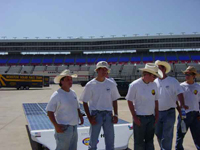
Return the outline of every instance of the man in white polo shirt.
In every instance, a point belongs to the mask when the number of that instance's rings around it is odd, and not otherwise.
[[[133,118],[134,142],[134,149],[137,150],[154,150],[154,146],[153,141],[155,129],[155,124],[157,123],[158,117],[158,100],[159,96],[158,89],[155,83],[154,82],[155,78],[160,77],[162,77],[162,73],[155,64],[151,63],[147,63],[144,68],[139,68],[142,72],[142,77],[132,82],[129,87],[128,93],[126,97],[128,101],[129,108],[131,112]]]
[[[164,61],[160,61],[158,59],[155,63],[163,73],[163,77],[162,78],[158,78],[154,81],[157,85],[159,90],[159,94],[160,96],[158,100],[159,100],[159,118],[158,122],[156,126],[155,133],[156,133],[161,150],[171,150],[172,148],[173,133],[175,120],[175,109],[177,106],[177,97],[181,104],[181,108],[182,107],[186,109],[189,108],[184,104],[183,91],[179,83],[175,78],[167,76],[167,73],[169,73],[171,69],[171,68],[170,64]]]
[[[57,150],[77,150],[77,142],[78,140],[77,127],[80,117],[81,123],[79,124],[83,124],[83,118],[79,108],[79,106],[76,94],[72,89],[70,89],[72,85],[72,77],[76,77],[78,75],[71,74],[70,70],[64,70],[61,74],[55,77],[54,82],[59,84],[61,88],[54,92],[51,97],[46,109],[49,117],[55,128],[56,149]]]
[[[200,150],[200,112],[199,108],[200,96],[200,85],[196,83],[195,82],[195,78],[199,76],[199,75],[196,70],[193,66],[189,66],[184,72],[183,70],[184,76],[185,74],[186,81],[180,84],[184,91],[184,94],[183,92],[185,102],[189,107],[188,111],[187,109],[186,112],[186,118],[181,118],[180,114],[178,118],[177,129],[176,148],[176,150],[184,150],[183,145],[183,141],[184,137],[187,132],[187,130],[184,134],[181,129],[181,119],[183,119],[186,125],[186,130],[190,129],[193,139],[194,142],[197,149]]]
[[[82,94],[79,101],[83,101],[83,105],[89,121],[90,121],[91,126],[90,127],[90,135],[89,150],[96,150],[97,148],[98,139],[101,128],[102,127],[103,127],[105,139],[105,144],[106,150],[114,150],[114,128],[113,124],[118,122],[118,114],[117,101],[120,97],[120,96],[115,83],[111,81],[106,78],[108,70],[109,70],[108,63],[104,61],[101,61],[97,63],[95,71],[97,72],[97,77],[93,79],[87,83]],[[112,110],[114,109],[114,115],[112,111]],[[88,105],[88,101],[89,103],[89,108]]]

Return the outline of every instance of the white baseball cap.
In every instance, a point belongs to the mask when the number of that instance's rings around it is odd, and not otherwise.
[[[109,73],[110,71],[109,66],[107,62],[105,61],[99,61],[96,66],[96,69],[94,70],[96,73],[97,69],[102,68],[107,68]]]

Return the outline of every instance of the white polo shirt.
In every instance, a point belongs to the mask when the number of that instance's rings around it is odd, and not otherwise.
[[[102,82],[100,82],[95,79],[93,79],[87,83],[83,91],[79,100],[85,102],[89,102],[89,106],[90,110],[103,110],[112,111],[113,109],[113,104],[112,106],[113,101],[114,101],[120,98],[120,96],[117,88],[114,82],[111,81],[105,78],[106,79]]]
[[[147,84],[141,79],[143,78],[140,78],[134,81],[130,84],[128,92],[125,98],[126,98],[126,100],[132,101],[135,108],[136,114],[139,115],[150,115],[155,114],[155,101],[158,100],[159,96],[158,89],[155,83],[153,82],[151,82]]]
[[[162,80],[158,78],[153,81],[157,84],[159,91],[159,96],[160,94],[158,101],[159,99],[159,111],[163,111],[167,110],[171,108],[176,108],[177,95],[181,93],[183,93],[183,89],[181,87],[179,83],[175,78],[171,77],[167,76],[169,77],[166,77],[166,78]]]
[[[69,125],[77,125],[79,120],[78,114],[78,110],[79,106],[76,94],[73,90],[70,89],[70,92],[67,92],[63,90],[61,88],[59,89],[53,93],[47,106],[46,109],[48,111],[54,112],[55,116],[55,118],[58,124]]]
[[[185,82],[184,82],[180,84],[183,89],[184,93],[183,92],[185,103],[185,105],[189,106],[189,109],[186,110],[186,113],[193,111],[200,111],[199,109],[200,95],[200,85],[196,83],[192,84],[189,84]]]

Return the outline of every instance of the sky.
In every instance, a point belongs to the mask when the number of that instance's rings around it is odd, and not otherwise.
[[[146,34],[153,35],[157,35],[157,33],[162,33],[163,35],[167,35],[171,32],[176,35],[184,33],[187,34],[192,34],[197,31],[200,35],[200,0],[0,0],[0,38],[1,40],[5,35],[7,39],[11,39],[15,37],[22,39],[27,36],[30,39],[35,39],[35,37],[39,37],[40,39],[44,39],[47,37],[51,37],[51,39],[56,39],[59,37],[63,39],[70,38],[76,38],[80,37],[85,38],[100,38],[100,36],[109,37],[113,35],[117,37],[128,36],[126,37],[134,36],[134,34],[138,34],[138,36],[146,36]]]

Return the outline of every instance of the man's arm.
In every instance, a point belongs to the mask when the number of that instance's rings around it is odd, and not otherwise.
[[[84,121],[83,116],[80,110],[81,109],[77,109],[80,121],[82,121],[78,124],[81,125],[85,122]]]
[[[183,93],[181,93],[177,95],[178,98],[180,102],[181,106],[182,107],[186,109],[190,108],[189,107],[185,105]]]
[[[159,109],[158,100],[156,100],[155,103],[155,124],[156,124],[159,118]]]
[[[63,125],[59,125],[56,120],[54,114],[54,112],[48,111],[47,114],[50,120],[54,126],[57,133],[63,133],[62,126]]]
[[[132,115],[133,119],[133,120],[135,123],[136,124],[139,126],[141,125],[141,123],[136,114],[135,109],[133,103],[133,102],[128,100],[127,102],[128,102],[129,109]]]
[[[118,121],[118,104],[116,99],[114,102],[113,100],[113,106],[114,112],[113,119],[113,123],[117,123]]]
[[[180,118],[182,118],[181,108],[178,101],[176,101],[177,108],[176,106],[176,108],[179,114]]]
[[[87,102],[83,102],[84,109],[88,119],[92,125],[95,125],[96,123],[95,116],[91,116],[89,110],[88,103]]]

